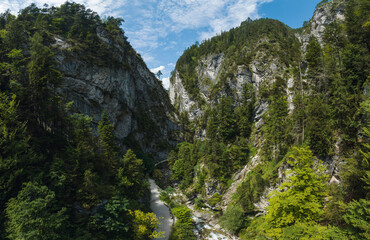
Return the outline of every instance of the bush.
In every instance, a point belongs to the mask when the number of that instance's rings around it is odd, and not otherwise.
[[[191,217],[192,215],[190,209],[184,206],[180,206],[172,209],[172,212],[177,219],[179,223],[185,224],[187,225],[191,225],[193,223]]]
[[[160,200],[164,202],[169,205],[171,205],[171,201],[170,194],[172,194],[174,191],[175,190],[171,187],[167,187],[166,189],[160,192]]]
[[[206,207],[206,206],[203,201],[204,200],[202,200],[198,198],[196,198],[195,201],[195,207],[196,209],[200,209]]]
[[[208,200],[208,202],[209,204],[214,207],[215,205],[221,201],[222,196],[220,194],[216,193]]]
[[[244,221],[243,213],[243,209],[238,205],[230,205],[222,216],[220,217],[219,222],[222,227],[223,228],[233,233],[234,233],[238,232],[243,225]]]
[[[195,240],[197,239],[193,231],[194,228],[191,211],[187,207],[183,206],[179,206],[181,207],[176,207],[172,209],[172,211],[177,220],[177,221],[173,229],[173,231],[170,237],[170,240]]]

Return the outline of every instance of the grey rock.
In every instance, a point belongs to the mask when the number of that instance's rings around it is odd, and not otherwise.
[[[62,72],[64,79],[57,92],[64,97],[66,101],[73,101],[76,111],[91,116],[95,131],[104,110],[115,128],[115,134],[120,143],[130,141],[130,145],[134,145],[145,153],[150,154],[157,158],[165,158],[167,150],[163,145],[173,146],[178,140],[176,133],[179,129],[174,111],[167,94],[162,85],[148,69],[145,64],[133,49],[129,50],[124,44],[124,37],[118,42],[112,40],[109,34],[102,27],[98,27],[97,32],[100,39],[115,50],[111,55],[121,62],[117,67],[110,64],[100,64],[92,62],[86,62],[85,58],[81,58],[82,53],[71,50],[73,44],[62,38],[57,36],[53,45],[58,69]],[[128,148],[122,143],[123,150]],[[110,59],[99,59],[105,62]]]

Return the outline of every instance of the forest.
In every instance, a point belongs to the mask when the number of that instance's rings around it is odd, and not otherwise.
[[[191,118],[189,112],[181,109],[181,103],[177,98],[171,113],[178,120],[174,124],[180,136],[173,147],[166,143],[160,144],[168,152],[168,163],[155,168],[153,159],[144,154],[128,134],[126,142],[118,140],[115,127],[107,113],[103,112],[98,123],[60,95],[59,91],[65,77],[56,66],[58,47],[54,43],[60,37],[72,45],[66,51],[76,54],[88,65],[95,65],[113,69],[122,68],[132,73],[129,61],[112,54],[115,44],[142,60],[131,46],[122,28],[123,18],[103,17],[80,4],[67,2],[58,7],[37,7],[34,3],[13,16],[9,11],[0,14],[0,239],[18,240],[99,239],[141,240],[162,237],[164,233],[157,231],[159,220],[149,207],[150,195],[148,178],[152,177],[164,190],[160,194],[161,200],[167,204],[176,219],[170,239],[175,240],[197,239],[195,232],[196,225],[192,211],[187,205],[176,200],[176,196],[183,195],[197,211],[209,210],[223,230],[242,239],[370,239],[370,99],[370,53],[370,3],[366,0],[324,0],[317,5],[317,9],[327,6],[344,6],[344,19],[332,22],[326,26],[321,40],[311,33],[312,19],[299,29],[293,29],[277,20],[263,18],[255,20],[247,19],[240,26],[189,47],[178,60],[171,79],[172,86],[178,75],[189,97],[201,114]],[[277,64],[278,74],[260,83],[244,82],[239,91],[234,88],[239,69],[243,69],[254,75],[256,62]],[[199,77],[199,71],[206,57],[223,55],[223,61],[216,81]],[[138,127],[154,134],[147,142],[157,142],[158,131],[145,113]],[[225,197],[235,182],[235,174],[249,169],[229,199]],[[329,166],[335,161],[339,162],[337,176]],[[267,205],[263,211],[255,205],[265,198]],[[103,31],[109,35],[109,45],[99,34]],[[300,36],[309,36],[304,47]],[[159,116],[160,121],[167,122],[166,116]],[[122,147],[128,142],[132,149]],[[164,97],[152,91],[154,97]]]
[[[149,208],[149,184],[145,177],[148,172],[146,163],[137,157],[132,150],[122,151],[113,132],[113,126],[104,112],[95,132],[91,123],[92,118],[79,112],[71,102],[67,102],[55,93],[63,80],[63,76],[55,66],[55,55],[53,45],[55,36],[61,36],[76,43],[71,51],[82,51],[86,53],[84,57],[94,64],[118,65],[117,60],[111,58],[109,46],[97,37],[97,27],[103,27],[117,42],[121,37],[125,40],[124,33],[120,26],[122,19],[109,17],[102,19],[95,13],[79,4],[67,2],[59,7],[39,8],[33,4],[22,10],[16,17],[8,12],[0,14],[0,239],[35,239],[39,240],[68,239],[145,239],[162,235],[155,230],[159,221]],[[131,48],[130,44],[126,41],[124,46]],[[101,62],[102,58],[110,61]]]
[[[179,78],[194,103],[188,111],[181,111],[181,100],[175,100],[175,107],[179,112],[186,142],[181,143],[170,153],[169,164],[172,174],[172,181],[179,182],[179,188],[189,199],[193,199],[197,209],[212,208],[222,227],[244,239],[370,239],[369,158],[369,80],[369,48],[370,38],[369,19],[370,5],[368,1],[351,0],[347,1],[332,1],[332,6],[345,3],[345,20],[331,22],[325,28],[321,43],[313,34],[304,49],[296,35],[309,33],[312,20],[299,29],[292,29],[278,21],[269,19],[247,20],[238,27],[203,42],[189,47],[179,59],[171,79],[173,85]],[[253,73],[250,67],[261,56],[267,56],[260,61],[279,60],[285,71],[274,77],[274,83],[262,82],[257,89],[250,83],[244,83],[241,94],[235,94],[234,84],[238,67],[243,66]],[[261,162],[249,172],[234,194],[225,211],[221,208],[224,197],[233,182],[233,176],[247,164],[253,165],[252,159],[257,155]],[[224,59],[215,82],[204,80],[200,74],[207,56],[219,56],[221,52]],[[340,184],[333,183],[328,167],[334,158],[339,156],[342,162],[339,174]],[[262,116],[263,125],[258,127],[255,122],[257,102],[268,102],[268,107]],[[255,205],[270,187],[274,189],[267,196],[268,205],[264,214]],[[189,119],[189,112],[195,108],[200,109],[201,115]],[[208,186],[213,184],[217,190],[213,193],[209,192]],[[287,91],[293,92],[293,100],[289,102]],[[317,7],[325,6],[329,1],[322,1]],[[293,79],[293,85],[288,87],[288,79]],[[206,135],[199,138],[200,133],[205,130]],[[208,84],[209,88],[201,88],[202,84]],[[181,236],[174,239],[186,239]],[[167,199],[172,194],[166,193]]]

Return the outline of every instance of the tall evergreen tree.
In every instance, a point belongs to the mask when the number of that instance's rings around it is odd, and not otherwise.
[[[285,152],[284,145],[284,140],[287,140],[288,128],[288,102],[285,93],[286,84],[283,78],[278,77],[275,82],[272,88],[272,94],[269,100],[270,103],[268,111],[265,113],[264,118],[265,124],[263,128],[263,134],[265,139],[264,148],[272,155],[274,160],[278,161],[281,153]]]
[[[319,43],[315,37],[311,36],[309,40],[308,44],[306,48],[306,53],[305,57],[308,64],[308,69],[307,74],[311,84],[311,88],[315,90],[317,92],[323,92],[328,89],[327,88],[327,83],[324,75],[323,60],[323,56],[322,49]]]

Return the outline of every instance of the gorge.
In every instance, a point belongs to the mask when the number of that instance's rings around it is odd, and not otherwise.
[[[7,11],[0,15],[0,239],[138,239],[172,239],[368,239],[370,235],[369,164],[369,83],[370,3],[365,0],[324,0],[317,5],[312,18],[300,28],[294,29],[277,20],[262,18],[254,20],[248,18],[238,26],[187,48],[179,58],[171,77],[169,91],[165,90],[159,77],[151,72],[140,55],[129,43],[121,26],[123,18],[101,17],[81,4],[67,2],[58,7],[39,7],[33,4],[14,15]]]

